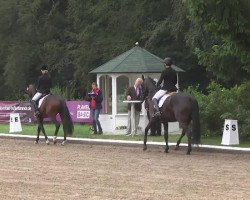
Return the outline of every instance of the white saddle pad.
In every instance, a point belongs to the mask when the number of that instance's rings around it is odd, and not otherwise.
[[[38,104],[38,108],[40,108],[41,105],[44,100],[49,94],[40,99]]]
[[[160,99],[158,104],[159,108],[161,108],[166,99],[170,96],[172,95],[168,94],[165,94],[165,95],[160,98],[162,99]]]

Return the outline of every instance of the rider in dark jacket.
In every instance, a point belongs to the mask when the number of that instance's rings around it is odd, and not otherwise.
[[[156,112],[155,111],[155,116],[159,116],[161,115],[159,110],[158,101],[162,96],[168,92],[172,92],[177,91],[177,89],[175,85],[177,84],[177,77],[176,73],[172,68],[172,59],[170,58],[166,58],[165,57],[164,62],[166,69],[162,71],[159,81],[157,83],[157,87],[159,87],[164,80],[162,88],[153,96],[152,100],[153,100]]]
[[[31,101],[31,103],[34,107],[35,111],[35,115],[38,116],[39,114],[38,106],[37,105],[37,101],[44,95],[46,95],[50,93],[50,90],[52,86],[52,83],[51,78],[48,71],[47,65],[43,65],[41,68],[41,72],[42,74],[43,75],[39,76],[37,84],[37,92],[33,97]]]
[[[52,83],[51,78],[47,70],[46,70],[38,79],[37,91],[43,94],[49,94],[50,92],[51,86],[52,88]]]

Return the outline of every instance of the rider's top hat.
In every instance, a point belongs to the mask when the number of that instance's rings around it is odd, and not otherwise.
[[[48,70],[48,69],[47,65],[43,64],[45,65],[42,65],[41,70]]]
[[[163,62],[164,62],[165,65],[170,66],[173,64],[172,59],[170,57],[166,57]]]

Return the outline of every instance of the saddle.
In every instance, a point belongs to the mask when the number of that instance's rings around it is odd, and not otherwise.
[[[167,93],[161,97],[159,101],[158,100],[158,104],[159,108],[161,108],[167,98],[171,96],[176,94],[178,92],[169,92]]]
[[[44,100],[47,96],[52,95],[50,94],[42,94],[42,95],[36,102],[37,107],[40,108],[41,105]]]

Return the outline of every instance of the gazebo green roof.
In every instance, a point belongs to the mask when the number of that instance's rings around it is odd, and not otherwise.
[[[160,73],[164,68],[163,59],[162,59],[142,48],[138,46],[136,46],[131,49],[118,56],[104,64],[93,70],[89,73]],[[182,69],[174,65],[173,64],[173,69],[178,72],[185,72]]]

